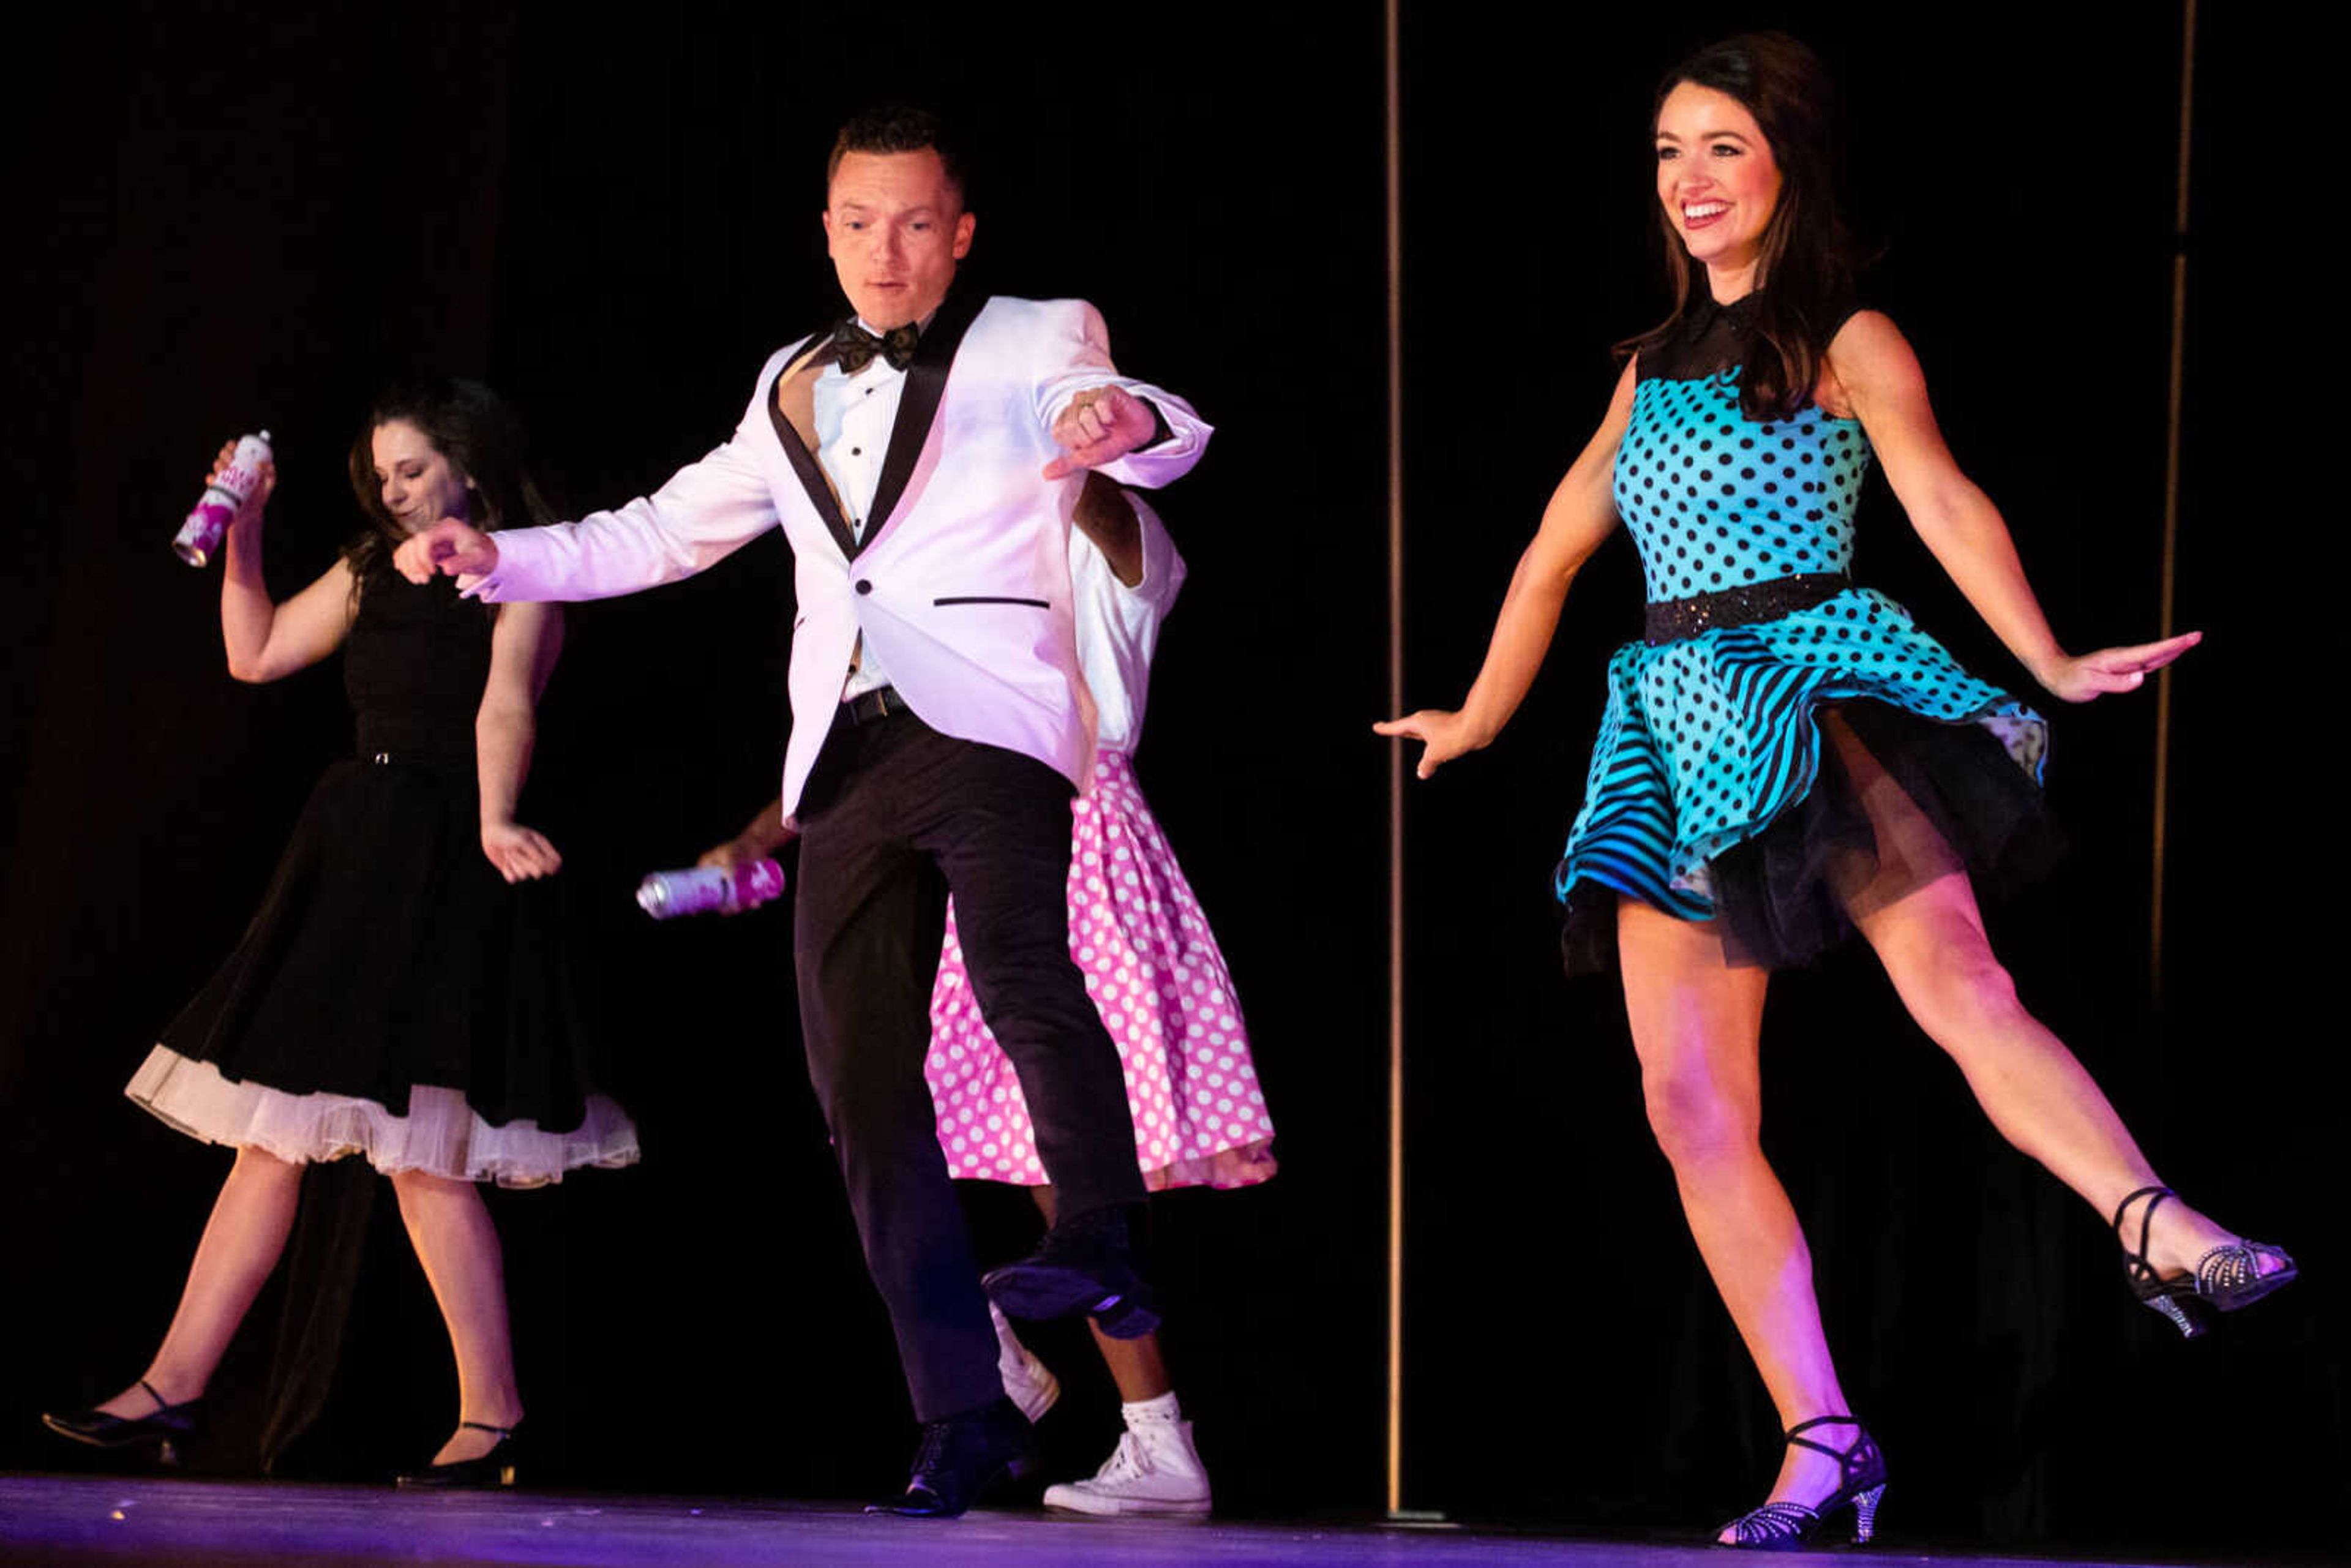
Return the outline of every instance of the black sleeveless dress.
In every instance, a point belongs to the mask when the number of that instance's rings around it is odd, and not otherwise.
[[[345,687],[356,717],[357,756],[329,766],[308,800],[259,910],[227,961],[169,1028],[125,1091],[137,1103],[190,1135],[308,1162],[358,1154],[383,1171],[412,1169],[511,1186],[541,1185],[580,1165],[623,1166],[638,1157],[636,1131],[617,1103],[597,1092],[590,1052],[594,1023],[568,962],[560,890],[551,880],[507,885],[480,849],[474,724],[489,668],[493,609],[460,597],[446,579],[413,586],[377,551],[360,577],[358,611],[345,645]]]

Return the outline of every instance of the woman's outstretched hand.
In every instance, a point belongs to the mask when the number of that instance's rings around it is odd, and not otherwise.
[[[481,832],[482,847],[486,857],[508,883],[552,875],[561,868],[561,857],[549,840],[538,831],[511,821],[484,823]]]
[[[1421,710],[1396,719],[1375,723],[1373,729],[1381,736],[1421,740],[1424,748],[1416,769],[1416,777],[1426,779],[1442,763],[1484,747],[1491,737],[1480,735],[1460,712],[1447,710]]]
[[[2046,672],[2036,672],[2043,685],[2053,695],[2067,702],[2083,703],[2103,695],[2133,691],[2142,685],[2147,674],[2175,661],[2202,640],[2201,632],[2190,632],[2151,643],[2105,649],[2065,658]]]
[[[451,576],[485,576],[496,569],[499,549],[491,536],[455,519],[444,518],[410,537],[394,550],[393,565],[408,580],[420,585],[429,582],[437,570]]]

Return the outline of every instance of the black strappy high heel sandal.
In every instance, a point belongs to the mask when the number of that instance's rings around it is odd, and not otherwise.
[[[472,1458],[432,1465],[421,1471],[398,1475],[395,1485],[402,1489],[499,1489],[516,1486],[516,1470],[513,1451],[517,1427],[504,1427],[469,1420],[460,1420],[459,1427],[496,1434],[497,1440],[487,1452]]]
[[[2168,1280],[2160,1277],[2147,1256],[2153,1213],[2162,1201],[2177,1197],[2168,1186],[2153,1186],[2134,1190],[2118,1204],[2111,1228],[2124,1249],[2126,1278],[2137,1300],[2170,1321],[2187,1339],[2200,1336],[2211,1327],[2214,1312],[2232,1312],[2259,1300],[2293,1281],[2299,1270],[2282,1247],[2241,1239],[2208,1249],[2190,1273]],[[2137,1249],[2123,1241],[2124,1223],[2131,1204],[2146,1197]],[[2260,1265],[2270,1260],[2276,1265],[2264,1274]]]
[[[1737,1549],[1791,1552],[1807,1547],[1827,1521],[1849,1506],[1855,1511],[1854,1544],[1866,1545],[1873,1538],[1876,1513],[1887,1482],[1883,1453],[1859,1420],[1848,1415],[1817,1416],[1797,1424],[1783,1434],[1783,1443],[1807,1448],[1838,1459],[1844,1477],[1839,1488],[1816,1506],[1788,1502],[1768,1502],[1724,1525],[1716,1532],[1718,1544]],[[1805,1431],[1826,1425],[1845,1425],[1857,1429],[1852,1444],[1841,1450],[1801,1436]],[[1722,1531],[1731,1531],[1731,1540],[1720,1540]]]
[[[103,1449],[120,1449],[152,1443],[160,1445],[165,1463],[174,1462],[173,1440],[186,1438],[196,1427],[203,1396],[171,1405],[143,1376],[137,1384],[155,1403],[157,1408],[142,1417],[111,1416],[94,1408],[59,1415],[45,1413],[41,1418],[47,1429],[74,1441]]]

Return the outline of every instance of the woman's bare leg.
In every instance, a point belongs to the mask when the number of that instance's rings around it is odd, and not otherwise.
[[[252,1147],[243,1147],[224,1183],[193,1259],[176,1312],[143,1380],[167,1403],[177,1404],[203,1396],[235,1332],[284,1250],[298,1204],[302,1166]],[[135,1419],[153,1414],[156,1400],[136,1384],[98,1407],[104,1414]]]
[[[525,1415],[516,1381],[500,1243],[486,1207],[475,1184],[410,1170],[392,1176],[406,1229],[446,1323],[457,1364],[461,1419],[505,1428],[517,1425]],[[457,1462],[486,1454],[498,1441],[495,1434],[460,1427],[434,1458],[434,1465]]]
[[[1851,774],[1877,835],[1879,869],[1869,883],[1840,892],[1913,1019],[1955,1061],[1996,1130],[2109,1218],[2126,1194],[2161,1181],[2096,1082],[2058,1038],[2022,1006],[2010,976],[1992,954],[1964,866],[1930,823],[1861,745],[1841,718],[1831,714],[1823,727]],[[2166,1201],[2154,1215],[2148,1256],[2160,1274],[2187,1273],[2208,1249],[2236,1241],[2237,1236],[2178,1201]],[[2139,1215],[2136,1207],[2126,1237],[2136,1247]]]
[[[1786,1427],[1815,1416],[1850,1414],[1821,1324],[1809,1250],[1792,1206],[1761,1151],[1759,1036],[1768,971],[1729,965],[1714,925],[1677,920],[1629,897],[1619,901],[1618,936],[1625,997],[1651,1125],[1671,1166],[1694,1240]],[[1835,1490],[1842,1473],[1829,1457],[1791,1446],[1771,1498],[1813,1504]]]

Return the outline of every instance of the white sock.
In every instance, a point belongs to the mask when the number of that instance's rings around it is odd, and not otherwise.
[[[1155,1421],[1171,1423],[1180,1421],[1181,1414],[1176,1393],[1172,1390],[1152,1399],[1136,1402],[1122,1402],[1122,1413],[1127,1427],[1134,1427],[1140,1423]]]

